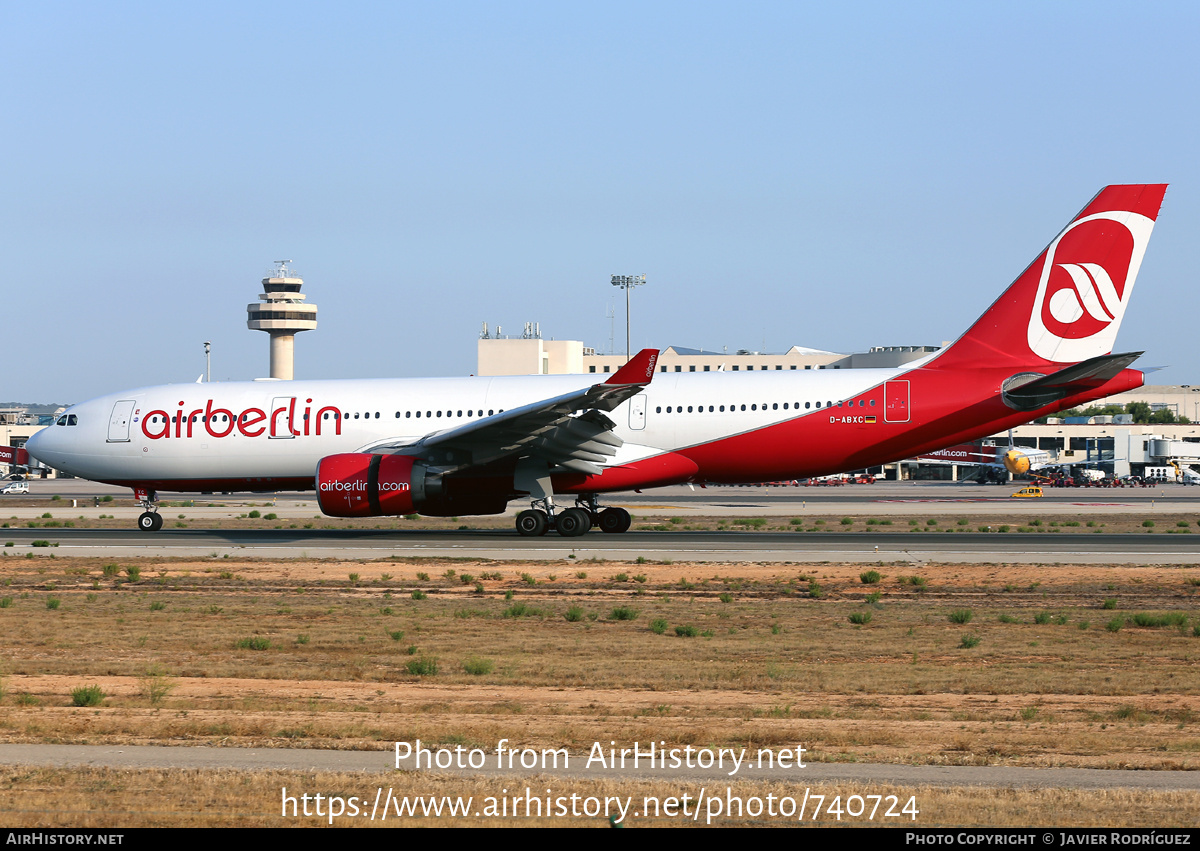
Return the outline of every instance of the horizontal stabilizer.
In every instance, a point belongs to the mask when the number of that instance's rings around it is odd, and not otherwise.
[[[1030,373],[1019,374],[1007,380],[1002,389],[1003,398],[1006,404],[1017,410],[1034,410],[1050,404],[1086,389],[1098,386],[1114,378],[1144,353],[1135,352],[1097,356],[1051,374],[1040,376]]]

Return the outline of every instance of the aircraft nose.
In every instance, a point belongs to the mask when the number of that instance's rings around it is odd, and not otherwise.
[[[49,425],[30,436],[26,442],[25,448],[31,457],[53,466],[51,459],[54,454],[54,425]]]

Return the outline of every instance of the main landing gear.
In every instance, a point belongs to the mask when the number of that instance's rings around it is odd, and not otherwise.
[[[532,501],[531,508],[519,513],[516,519],[516,529],[520,535],[531,537],[544,535],[552,529],[564,537],[575,537],[583,535],[594,526],[599,527],[604,533],[621,533],[627,531],[631,524],[631,517],[625,509],[617,507],[599,508],[595,493],[578,497],[575,506],[556,513],[551,499],[537,499]]]
[[[135,497],[145,510],[138,518],[138,528],[142,531],[159,531],[163,525],[163,518],[158,512],[156,492],[149,490],[138,488],[135,491]]]

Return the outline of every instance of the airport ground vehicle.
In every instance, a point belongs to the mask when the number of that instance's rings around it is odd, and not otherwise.
[[[30,493],[30,489],[26,481],[21,480],[11,482],[0,489],[0,494],[9,495],[21,495]]]
[[[1141,353],[1110,354],[1166,189],[1164,185],[1106,186],[956,342],[902,368],[774,372],[657,373],[657,351],[646,349],[601,384],[586,376],[259,382],[171,385],[126,391],[75,405],[28,441],[27,451],[42,462],[81,477],[132,487],[145,508],[138,526],[158,530],[157,491],[316,490],[322,512],[333,516],[358,517],[420,513],[442,516],[500,513],[512,500],[529,500],[516,522],[520,534],[580,535],[595,527],[614,533],[629,529],[628,512],[599,504],[602,494],[681,483],[741,483],[810,478],[869,468],[989,435],[1058,410],[1141,386],[1144,374],[1128,367]],[[574,497],[574,506],[560,510],[556,497]]]
[[[1027,486],[1010,495],[1015,498],[1039,498],[1043,496],[1043,492],[1041,486]]]

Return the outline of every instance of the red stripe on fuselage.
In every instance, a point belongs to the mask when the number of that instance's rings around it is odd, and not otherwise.
[[[911,383],[906,423],[886,422],[881,412],[874,423],[866,423],[867,411],[880,411],[883,400],[882,384],[836,406],[818,410],[795,419],[609,469],[597,476],[555,476],[555,490],[568,493],[613,491],[688,482],[737,483],[811,477],[891,463],[954,444],[992,435],[1051,413],[1143,385],[1143,373],[1127,369],[1111,380],[1033,412],[1014,411],[1002,402],[999,385],[1012,374],[1011,369],[971,371],[969,377],[940,370],[914,369],[898,377]],[[667,456],[687,458],[695,464],[694,474],[675,461],[665,467],[661,460]]]

